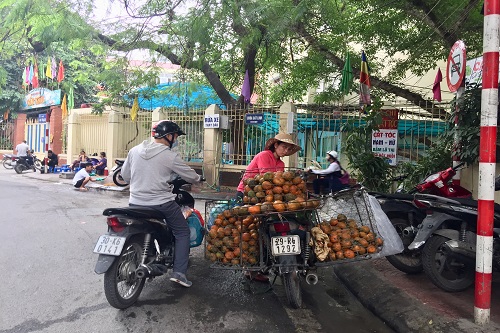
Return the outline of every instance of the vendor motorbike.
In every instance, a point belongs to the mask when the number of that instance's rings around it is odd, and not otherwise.
[[[436,286],[448,292],[455,292],[465,290],[474,283],[475,273],[476,247],[476,237],[478,209],[476,200],[455,198],[451,199],[434,196],[424,196],[417,199],[420,204],[427,207],[429,211],[415,240],[418,245],[422,238],[426,240],[422,253],[422,260],[425,273]],[[493,270],[500,271],[500,205],[495,204],[494,211],[494,225],[492,257]]]
[[[465,164],[461,163],[453,167],[451,167],[426,177],[423,182],[417,185],[407,193],[400,192],[392,194],[372,193],[377,199],[381,205],[381,207],[389,218],[400,236],[404,246],[404,250],[402,253],[386,257],[389,262],[397,269],[408,274],[415,274],[423,271],[423,267],[421,257],[421,247],[422,243],[417,247],[410,247],[417,234],[418,226],[421,225],[426,216],[425,209],[414,204],[414,195],[417,193],[426,193],[451,198],[470,198],[472,194],[466,189],[458,185],[450,183],[457,170]],[[403,176],[396,180],[402,180]]]
[[[300,308],[302,304],[302,294],[300,284],[301,280],[305,279],[308,284],[316,284],[318,281],[318,277],[312,267],[312,260],[309,231],[312,226],[310,218],[299,218],[293,214],[286,214],[274,215],[275,214],[266,216],[261,225],[265,252],[264,258],[267,258],[266,267],[263,272],[271,272],[276,276],[280,277],[285,290],[288,301],[293,308]],[[305,212],[302,214],[309,214],[312,212]]]
[[[42,168],[42,162],[34,155],[32,156],[33,160],[33,164],[29,164],[29,163],[26,156],[19,156],[13,169],[17,172],[15,173],[21,174],[23,171],[30,170],[30,169],[34,171],[39,170]]]
[[[122,178],[121,171],[122,167],[124,163],[124,160],[115,159],[115,165],[112,169],[113,176],[112,177],[114,183],[118,186],[124,187],[128,185],[128,183]]]
[[[108,232],[100,237],[95,245],[94,252],[99,254],[95,269],[96,274],[104,274],[104,289],[105,295],[110,305],[119,309],[128,308],[136,302],[144,286],[146,279],[150,281],[155,277],[163,275],[173,266],[175,242],[172,232],[164,220],[163,214],[155,209],[147,207],[127,207],[125,208],[108,208],[104,210],[103,215],[107,216]],[[181,187],[188,183],[179,177],[172,182],[173,191],[176,195],[176,201],[184,212],[188,209],[192,210],[200,220],[201,225],[205,224],[198,211],[194,210],[194,198]]]
[[[17,155],[9,154],[4,154],[3,157],[2,162],[3,166],[7,169],[13,169],[18,159]]]

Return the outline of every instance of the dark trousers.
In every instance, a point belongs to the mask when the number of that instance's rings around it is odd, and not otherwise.
[[[173,271],[186,274],[188,265],[190,246],[190,230],[187,222],[182,213],[179,205],[174,200],[161,205],[147,206],[162,212],[168,225],[172,231],[175,239],[175,247]],[[129,206],[138,206],[140,205],[129,204]]]
[[[315,194],[320,194],[322,188],[328,193],[332,192],[336,192],[342,190],[344,187],[341,183],[338,177],[327,177],[323,178],[318,178],[313,180],[313,189]]]

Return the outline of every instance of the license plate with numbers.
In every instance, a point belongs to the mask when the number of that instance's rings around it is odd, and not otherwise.
[[[300,238],[298,235],[286,235],[288,236],[283,236],[271,237],[272,249],[272,255],[276,256],[285,255],[297,255],[301,253]]]
[[[115,256],[119,256],[125,243],[126,237],[121,237],[106,235],[101,235],[96,244],[93,252],[95,253]]]

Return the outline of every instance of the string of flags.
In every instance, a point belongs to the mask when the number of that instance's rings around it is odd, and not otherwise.
[[[33,63],[23,69],[22,80],[23,85],[26,89],[30,87],[34,89],[40,87],[40,81],[42,80],[48,82],[57,82],[58,85],[64,80],[65,76],[65,69],[62,60],[59,61],[59,65],[58,66],[56,60],[53,56],[52,58],[48,57],[47,64],[43,64],[39,65],[35,58]]]

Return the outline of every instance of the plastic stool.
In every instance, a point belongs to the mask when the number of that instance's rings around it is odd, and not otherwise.
[[[77,172],[82,169],[81,167],[77,167],[73,170],[76,172]]]
[[[68,167],[70,166],[65,166],[67,165],[61,167],[61,172],[69,172],[72,170]]]
[[[55,173],[60,173],[61,172],[61,168],[59,167],[55,167],[53,171]]]

